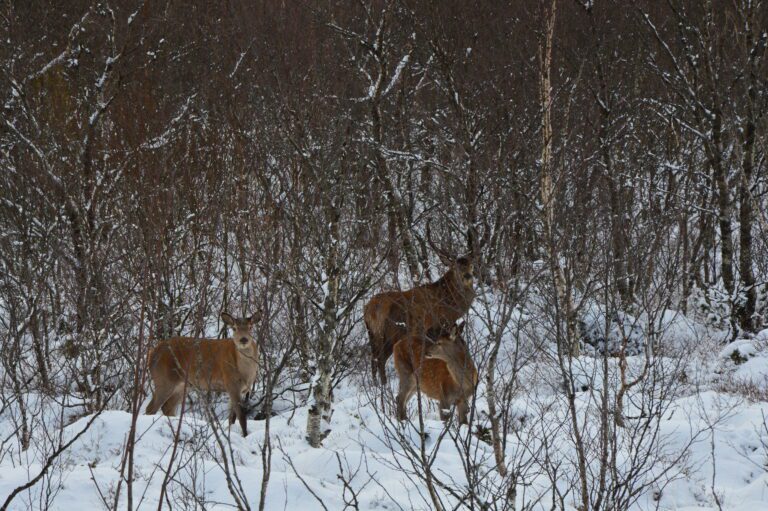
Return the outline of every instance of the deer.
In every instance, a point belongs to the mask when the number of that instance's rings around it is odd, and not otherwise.
[[[256,379],[259,366],[259,348],[251,333],[254,325],[261,317],[257,314],[242,318],[236,318],[226,312],[221,314],[222,321],[234,330],[232,337],[225,339],[217,339],[186,337],[175,337],[160,341],[148,354],[148,368],[154,384],[154,393],[145,413],[153,416],[160,408],[165,416],[175,416],[177,407],[183,398],[189,386],[199,390],[226,392],[230,397],[229,420],[230,427],[237,419],[242,430],[243,437],[247,436],[247,427],[243,400],[249,393]]]
[[[450,417],[450,407],[455,404],[460,424],[468,424],[467,418],[470,401],[478,382],[478,373],[469,353],[466,343],[462,336],[465,324],[463,321],[460,325],[454,325],[446,332],[440,332],[434,341],[424,336],[412,335],[398,341],[394,347],[394,362],[399,381],[399,388],[397,396],[397,420],[407,420],[406,404],[417,390],[429,397],[439,402],[441,419],[446,422]]]
[[[427,241],[440,258],[449,265],[447,272],[436,281],[404,291],[388,291],[373,296],[364,307],[364,319],[371,349],[371,368],[374,381],[378,376],[382,386],[387,384],[386,364],[392,354],[395,343],[407,335],[413,334],[425,335],[431,330],[439,330],[448,328],[467,313],[475,297],[474,282],[475,275],[474,248],[472,241],[468,242],[470,251],[467,255],[452,259],[446,251],[439,249],[432,241],[427,223]]]

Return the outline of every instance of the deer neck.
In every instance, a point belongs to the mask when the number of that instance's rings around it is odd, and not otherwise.
[[[469,356],[460,361],[455,357],[438,357],[445,362],[447,369],[451,376],[457,383],[462,390],[463,395],[471,394],[474,389],[477,381],[475,369]]]
[[[238,370],[242,373],[255,376],[255,374],[258,368],[258,356],[259,358],[258,346],[252,340],[247,348],[236,348]]]
[[[465,286],[459,275],[452,269],[447,274],[442,277],[441,284],[446,290],[456,304],[458,309],[468,309],[474,299],[475,293],[473,288]]]

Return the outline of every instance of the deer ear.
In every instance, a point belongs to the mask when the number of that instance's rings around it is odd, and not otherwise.
[[[221,313],[221,318],[224,323],[232,327],[236,326],[235,325],[235,321],[233,317],[228,313],[226,312]]]
[[[424,358],[429,359],[433,359],[437,358],[434,353],[435,349],[442,344],[442,340],[438,339],[432,344],[428,346],[425,352],[424,357]]]
[[[246,318],[246,319],[250,325],[254,325],[256,323],[261,320],[261,313],[259,312],[255,312],[250,316]]]

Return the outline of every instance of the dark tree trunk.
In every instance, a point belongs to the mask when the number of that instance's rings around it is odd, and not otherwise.
[[[754,330],[753,318],[756,306],[756,294],[755,279],[753,267],[752,245],[753,209],[750,187],[753,171],[753,162],[755,135],[755,125],[750,119],[745,128],[743,147],[742,173],[739,188],[739,241],[740,245],[739,262],[740,277],[745,289],[745,299],[740,304],[737,310],[737,317],[739,325],[743,330],[750,331]]]

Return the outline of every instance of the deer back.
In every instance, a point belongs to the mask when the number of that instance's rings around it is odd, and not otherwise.
[[[451,269],[440,280],[405,291],[389,291],[374,296],[365,306],[364,313],[366,324],[378,335],[387,336],[387,330],[400,330],[407,332],[423,333],[432,328],[451,325],[468,311],[474,297],[472,288],[464,288],[456,282],[455,270]]]
[[[218,340],[183,337],[175,337],[161,342],[152,350],[149,356],[149,367],[154,380],[160,379],[166,380],[170,383],[182,383],[186,380],[189,385],[205,389],[218,390],[224,390],[224,385],[232,372],[237,371],[237,353],[232,339]]]
[[[397,291],[389,291],[378,294],[371,298],[364,308],[364,318],[367,325],[378,335],[384,335],[387,328],[400,326],[404,327],[407,320],[407,313],[409,305],[412,301],[413,290],[403,292]]]

